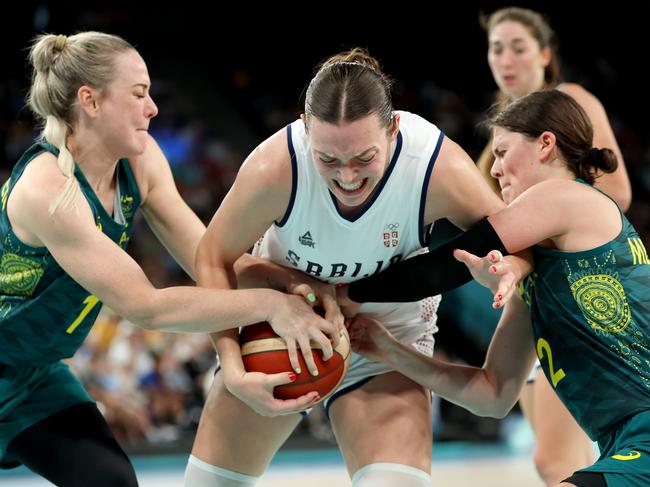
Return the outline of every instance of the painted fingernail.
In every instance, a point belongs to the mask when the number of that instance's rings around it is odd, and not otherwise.
[[[311,371],[311,373],[313,376],[317,376],[319,375],[319,371],[316,369],[315,369]]]
[[[501,301],[500,300],[502,299],[502,295],[500,294],[497,295],[497,300]]]
[[[299,368],[295,368],[295,370],[296,374],[300,374],[301,372],[301,368],[297,367]]]
[[[491,266],[490,269],[491,272],[496,273],[496,268],[495,266]]]
[[[315,302],[316,302],[316,297],[313,293],[309,293],[307,296],[308,301],[312,303]]]
[[[297,374],[293,373],[290,373],[289,376],[289,380],[293,382],[294,381],[297,379]]]

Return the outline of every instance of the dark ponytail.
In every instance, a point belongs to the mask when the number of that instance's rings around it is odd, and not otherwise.
[[[600,149],[592,148],[593,138],[593,127],[588,117],[580,105],[571,97],[557,90],[547,90],[532,93],[515,101],[502,111],[491,117],[486,124],[490,127],[498,126],[534,139],[546,131],[552,132],[556,138],[556,143],[568,167],[576,176],[593,185],[599,169],[608,174],[617,169],[616,155],[609,149],[605,148]]]

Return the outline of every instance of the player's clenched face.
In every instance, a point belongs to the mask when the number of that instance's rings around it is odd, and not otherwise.
[[[527,137],[522,134],[510,131],[502,127],[495,126],[493,133],[493,150],[495,161],[491,170],[491,175],[498,180],[504,202],[509,204],[528,188],[539,182],[540,175],[537,170],[539,163],[539,153],[536,141]]]
[[[393,123],[390,128],[383,127],[377,114],[371,114],[359,120],[337,124],[323,122],[314,117],[310,117],[308,132],[311,153],[318,172],[338,201],[340,210],[344,212],[353,212],[365,203],[374,192],[390,161],[393,143],[399,130],[399,115],[395,114]]]
[[[115,158],[127,157],[141,154],[145,149],[148,136],[147,133],[150,120],[157,115],[158,110],[149,93],[150,81],[146,65],[144,61],[136,51],[130,50],[115,56],[115,79],[108,84],[99,100],[99,107],[93,122],[102,133],[107,152],[112,153]]]

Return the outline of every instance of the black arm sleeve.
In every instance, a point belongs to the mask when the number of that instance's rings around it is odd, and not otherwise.
[[[356,302],[408,302],[415,301],[453,289],[471,280],[471,274],[465,265],[454,258],[452,250],[461,249],[479,256],[485,255],[492,250],[500,250],[504,256],[507,252],[504,245],[486,217],[471,227],[467,232],[431,251],[395,264],[380,273],[364,279],[350,283],[348,291],[349,298]]]

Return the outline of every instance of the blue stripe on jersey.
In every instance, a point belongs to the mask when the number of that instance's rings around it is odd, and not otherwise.
[[[397,136],[397,143],[393,157],[386,171],[378,184],[374,194],[361,211],[353,216],[348,216],[341,213],[335,196],[329,191],[330,196],[337,211],[340,217],[348,221],[353,222],[362,217],[372,206],[381,193],[382,190],[389,178],[395,166],[401,150],[402,144],[402,135],[400,130]]]
[[[436,161],[445,135],[441,132],[435,148],[428,164],[427,170],[425,174],[422,189],[420,202],[419,223],[419,232],[420,242],[423,248],[427,246],[424,222],[424,216],[428,186],[432,170]]]
[[[297,189],[297,164],[296,155],[292,140],[292,135],[291,126],[290,123],[287,127],[287,141],[291,160],[292,176],[292,185],[290,199],[287,209],[281,220],[277,222],[277,226],[281,227],[285,225],[291,213],[295,200]]]

